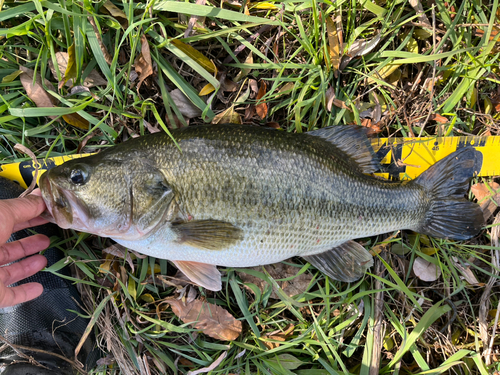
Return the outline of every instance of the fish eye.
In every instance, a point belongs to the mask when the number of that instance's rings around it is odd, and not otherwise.
[[[78,185],[82,185],[86,183],[88,179],[88,173],[86,169],[81,166],[77,166],[79,167],[71,170],[70,175],[70,179],[74,184]]]

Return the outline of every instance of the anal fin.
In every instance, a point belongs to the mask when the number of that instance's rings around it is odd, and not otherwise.
[[[196,262],[188,261],[172,261],[178,269],[186,275],[190,280],[199,285],[207,289],[214,291],[220,291],[222,287],[221,282],[221,275],[216,266],[208,264]]]
[[[333,279],[346,282],[352,282],[357,280],[363,276],[367,269],[373,265],[373,257],[365,248],[355,241],[348,241],[326,252],[302,257],[309,262],[325,274]]]

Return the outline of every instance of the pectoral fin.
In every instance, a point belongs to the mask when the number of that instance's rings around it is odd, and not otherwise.
[[[179,236],[178,242],[202,249],[213,250],[221,250],[237,243],[243,238],[243,231],[230,223],[217,220],[194,220],[192,221],[172,224],[172,228]]]
[[[321,271],[333,279],[346,282],[356,281],[363,276],[367,269],[373,265],[373,257],[365,248],[355,241],[348,241],[333,249],[323,253],[302,257]]]
[[[213,291],[217,291],[221,290],[221,275],[216,266],[208,264],[188,261],[173,261],[176,267],[187,276],[190,280],[199,285],[205,288]]]

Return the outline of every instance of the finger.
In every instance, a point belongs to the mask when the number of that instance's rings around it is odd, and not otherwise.
[[[41,190],[38,188],[37,188],[33,190],[29,195],[42,196]]]
[[[0,308],[12,306],[31,300],[41,295],[43,291],[43,286],[39,283],[28,283],[18,286],[9,288],[2,284],[0,284]]]
[[[20,240],[4,244],[0,246],[0,265],[7,264],[36,253],[47,248],[50,244],[50,239],[46,236],[41,234],[37,234],[29,237],[24,238]]]
[[[10,285],[26,278],[33,275],[45,267],[47,263],[47,259],[43,256],[38,254],[24,259],[18,262],[0,268],[0,281],[5,285]]]
[[[0,231],[0,243],[6,242],[13,230],[15,225],[21,223],[30,222],[30,220],[39,216],[46,208],[44,201],[41,197],[34,195],[29,195],[23,198],[0,200],[0,221],[3,226]]]
[[[11,231],[16,232],[23,229],[24,229],[41,225],[45,224],[49,222],[48,220],[40,216],[38,216],[38,217],[22,223],[15,224],[13,230]]]

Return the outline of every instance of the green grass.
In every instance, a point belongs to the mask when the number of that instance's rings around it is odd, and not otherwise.
[[[276,123],[287,131],[300,132],[337,124],[369,124],[363,112],[380,110],[380,120],[374,129],[382,136],[498,134],[498,66],[497,1],[435,1],[422,3],[429,25],[423,28],[414,9],[405,1],[325,1],[195,4],[191,2],[159,1],[114,1],[116,8],[105,12],[105,2],[51,0],[22,2],[4,1],[0,18],[0,164],[26,160],[13,146],[20,142],[41,158],[75,153],[78,147],[86,145],[85,151],[94,151],[150,131],[149,124],[165,131],[183,124],[205,124],[232,105],[243,122],[257,124]],[[280,291],[275,281],[263,271],[245,271],[270,283],[264,290],[242,281],[239,271],[228,269],[219,294],[196,289],[203,298],[224,308],[243,322],[243,332],[235,342],[216,341],[180,322],[164,301],[176,291],[158,275],[173,275],[175,270],[163,260],[133,258],[134,271],[127,261],[101,253],[110,242],[70,231],[55,243],[69,256],[79,276],[74,280],[85,292],[85,301],[102,347],[113,354],[115,360],[94,370],[93,374],[181,374],[211,365],[224,352],[226,356],[211,374],[486,374],[500,371],[499,360],[488,360],[483,350],[488,347],[499,299],[494,289],[485,296],[490,305],[486,316],[480,314],[481,296],[490,277],[498,283],[498,274],[493,272],[491,225],[475,239],[460,243],[399,233],[385,245],[386,235],[364,241],[368,248],[384,244],[375,266],[364,279],[351,285],[330,280],[310,266],[296,268],[312,277],[308,287],[292,298]],[[30,68],[54,84],[43,88],[57,101],[56,108],[37,108],[20,83],[19,66]],[[141,37],[146,36],[154,70],[137,91],[134,60],[141,54]],[[443,274],[436,282],[422,282],[410,270],[417,256],[437,265]],[[107,84],[71,93],[70,88],[57,85],[66,73],[80,87],[94,68]],[[337,14],[342,18],[343,49],[331,55],[328,36]],[[340,73],[332,65],[335,58],[347,60],[352,47],[363,38],[375,47],[352,58]],[[245,116],[258,102],[256,91],[248,89],[255,82],[268,88],[260,100],[268,105],[267,117]],[[453,260],[468,264],[483,286],[470,286],[462,277]],[[71,51],[73,69],[51,72],[50,64],[58,67],[56,53]],[[188,105],[202,114],[186,120],[180,116],[186,104],[170,93],[177,88],[186,96]],[[220,73],[233,80],[240,73],[236,91],[226,91]],[[66,121],[76,112],[84,119],[84,129],[72,126]],[[191,15],[200,17],[190,36],[185,35]],[[444,125],[429,119],[433,113],[444,115],[451,121]],[[204,97],[197,95],[209,82],[215,90]],[[332,93],[345,105],[327,105]],[[498,338],[491,349],[498,355]],[[62,263],[48,269],[55,273]],[[110,267],[102,271],[106,258]],[[274,289],[278,298],[270,297]]]

